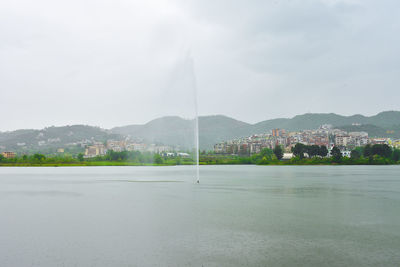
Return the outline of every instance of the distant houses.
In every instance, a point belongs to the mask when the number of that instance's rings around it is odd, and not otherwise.
[[[107,151],[121,152],[124,151],[135,151],[142,152],[157,153],[159,154],[173,151],[173,147],[163,145],[149,144],[132,142],[124,140],[107,140],[105,144],[101,143],[97,143],[90,145],[86,146],[84,156],[85,158],[89,158],[106,155]]]
[[[16,157],[16,153],[15,152],[11,152],[8,151],[4,152],[1,153],[3,157],[7,159],[14,158]]]
[[[102,144],[97,144],[93,145],[86,147],[84,157],[86,158],[90,158],[98,156],[102,156],[106,154],[106,149],[104,145]]]
[[[278,145],[284,147],[286,152],[291,152],[291,148],[298,143],[302,143],[306,145],[314,144],[315,145],[328,147],[330,142],[329,137],[329,130],[327,129],[321,128],[316,130],[307,130],[299,132],[288,132],[283,129],[274,129],[269,133],[252,135],[252,136],[226,141],[214,145],[214,152],[217,154],[229,154],[250,155],[259,153],[264,148],[274,149]]]
[[[400,148],[400,140],[395,140],[393,141],[389,138],[369,138],[368,133],[366,132],[346,132],[342,130],[332,128],[332,126],[327,124],[313,130],[306,130],[293,132],[289,132],[283,129],[274,129],[267,133],[254,135],[237,139],[221,142],[214,145],[214,153],[219,154],[244,155],[251,155],[259,153],[264,148],[274,149],[278,145],[283,147],[286,153],[284,155],[284,159],[290,159],[293,155],[290,153],[293,146],[299,143],[306,145],[326,146],[329,152],[335,146],[340,148],[343,157],[350,157],[352,149],[370,144],[386,144],[395,147]]]

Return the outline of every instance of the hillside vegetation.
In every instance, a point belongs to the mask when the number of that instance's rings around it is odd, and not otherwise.
[[[40,130],[21,130],[0,133],[0,150],[6,150],[26,152],[36,151],[47,152],[52,152],[61,147],[66,148],[73,152],[77,150],[81,151],[86,139],[101,142],[110,139],[122,139],[129,136],[142,142],[177,146],[183,149],[194,146],[194,121],[185,119],[175,116],[169,116],[156,119],[142,125],[128,125],[107,130],[96,127],[81,125],[58,127],[50,127]],[[305,114],[296,116],[292,118],[284,118],[267,120],[254,124],[243,122],[223,115],[203,116],[199,118],[200,150],[211,150],[215,143],[236,138],[267,132],[275,128],[285,129],[291,131],[298,131],[306,129],[315,129],[324,124],[330,124],[337,128],[349,131],[367,131],[371,137],[383,137],[400,138],[400,111],[386,111],[370,117],[361,115],[345,116],[334,114]],[[357,122],[361,126],[353,126]]]

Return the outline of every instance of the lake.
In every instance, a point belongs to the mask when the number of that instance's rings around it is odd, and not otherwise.
[[[400,166],[201,166],[201,184],[195,184],[194,169],[191,165],[172,167],[77,167],[55,168],[0,168],[0,266],[224,266],[400,266]]]

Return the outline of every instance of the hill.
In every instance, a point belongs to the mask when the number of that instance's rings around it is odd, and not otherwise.
[[[338,115],[333,113],[325,114],[315,114],[311,113],[296,116],[292,118],[281,118],[263,121],[255,124],[251,124],[220,115],[210,116],[203,116],[199,118],[200,142],[200,149],[211,149],[215,143],[240,137],[267,132],[275,128],[285,129],[291,131],[296,131],[308,129],[315,129],[324,124],[330,124],[337,128],[344,127],[348,129],[354,122],[363,125],[369,125],[368,127],[354,128],[353,126],[354,131],[366,131],[372,136],[392,137],[397,138],[399,130],[396,125],[400,125],[400,111],[386,111],[370,117],[361,115],[346,116]],[[194,128],[193,121],[184,119],[177,117],[164,117],[152,121],[144,125],[133,125],[114,128],[110,130],[114,133],[139,137],[149,142],[180,145],[184,146],[193,142],[191,133]],[[389,134],[385,133],[390,129],[394,129],[394,134]]]
[[[316,114],[310,113],[296,116],[290,119],[277,119],[260,122],[254,125],[255,131],[262,132],[268,131],[275,128],[280,128],[292,131],[317,128],[323,124],[330,124],[336,127],[347,125],[351,125],[355,123],[374,125],[383,128],[389,128],[400,124],[400,111],[388,111],[386,112],[382,112],[374,116],[369,117],[357,114],[358,115],[346,116],[338,115],[333,113],[325,114]]]
[[[396,125],[391,127],[385,128],[384,128],[369,124],[364,124],[366,125],[348,125],[337,127],[338,128],[348,132],[359,132],[363,131],[368,133],[370,137],[383,137],[395,139],[399,139],[400,137],[400,125]]]
[[[83,125],[72,125],[74,126],[50,127],[40,130],[33,130],[31,129],[0,133],[0,150],[6,150],[30,153],[39,151],[49,153],[53,153],[57,151],[57,148],[65,148],[71,152],[82,151],[85,144],[89,144],[93,142],[102,142],[108,139],[122,138],[120,135],[111,133],[110,131],[95,127]]]
[[[103,142],[108,139],[121,139],[127,136],[148,143],[164,144],[184,148],[193,147],[194,139],[194,120],[189,120],[174,116],[169,116],[156,119],[142,125],[132,125],[117,127],[107,130],[96,127],[81,125],[58,127],[51,127],[40,130],[22,130],[0,133],[0,150],[25,151],[55,151],[57,147],[66,147],[71,150],[81,149],[84,145],[93,141]],[[386,111],[370,117],[361,115],[343,116],[332,113],[326,114],[314,114],[310,113],[296,116],[292,118],[281,118],[263,121],[255,124],[251,124],[221,115],[205,116],[199,117],[199,127],[200,149],[205,150],[211,149],[215,143],[236,138],[248,136],[254,134],[265,133],[275,128],[285,129],[291,131],[297,131],[307,129],[315,129],[324,124],[329,124],[347,131],[367,131],[370,136],[400,138],[400,111]],[[355,123],[362,125],[359,126],[351,125]]]
[[[179,117],[163,117],[149,122],[149,123],[142,125],[132,125],[114,128],[110,130],[115,134],[126,135],[141,139],[145,142],[150,143],[156,143],[173,145],[183,147],[181,148],[192,147],[194,143],[194,134],[193,134],[195,127],[193,120],[186,120]],[[243,122],[221,115],[216,115],[214,116],[205,116],[199,118],[199,127],[200,131],[199,135],[200,139],[200,147],[203,149],[211,149],[215,143],[225,140],[245,136],[251,134],[251,124]]]

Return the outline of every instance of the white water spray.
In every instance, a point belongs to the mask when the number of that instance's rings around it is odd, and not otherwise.
[[[195,126],[195,132],[194,136],[195,140],[196,158],[196,182],[199,183],[200,181],[199,160],[199,129],[198,108],[198,103],[197,84],[196,77],[194,69],[194,62],[193,58],[189,56],[189,65],[191,81],[191,86],[193,90],[194,100],[194,104],[195,116],[194,120]]]
[[[192,142],[190,142],[190,147],[196,150],[193,156],[195,160],[196,175],[195,173],[196,182],[199,183],[200,181],[199,158],[199,129],[198,106],[198,94],[196,77],[194,69],[194,59],[191,57],[190,49],[184,51],[184,55],[177,60],[176,69],[172,73],[170,81],[167,84],[167,88],[166,92],[179,96],[179,100],[190,107],[184,106],[193,113],[194,110],[194,114],[190,113],[189,118],[193,120],[194,139],[191,139],[194,141],[192,147]],[[175,91],[170,91],[170,88],[174,88]],[[164,96],[168,98],[168,93]]]

